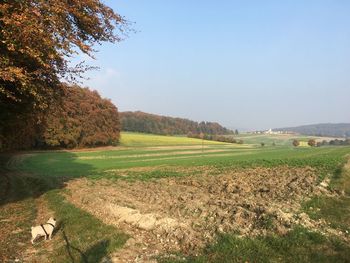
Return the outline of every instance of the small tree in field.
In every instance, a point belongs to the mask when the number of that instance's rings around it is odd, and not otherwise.
[[[294,147],[295,146],[296,147],[300,145],[300,142],[298,140],[294,139],[292,143]]]
[[[313,139],[311,139],[308,141],[308,145],[312,147],[316,146],[316,141]]]
[[[265,145],[265,143],[263,142],[261,142],[261,147],[264,147]]]

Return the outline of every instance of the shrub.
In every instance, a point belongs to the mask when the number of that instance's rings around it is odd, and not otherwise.
[[[312,147],[316,146],[316,141],[313,139],[311,139],[308,141],[308,145]]]
[[[296,147],[300,145],[300,142],[298,140],[294,139],[292,143],[294,147],[295,146]]]

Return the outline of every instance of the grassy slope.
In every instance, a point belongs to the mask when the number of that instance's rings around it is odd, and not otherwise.
[[[263,142],[267,145],[272,145],[274,142],[276,145],[285,146],[290,146],[292,143],[293,139],[296,139],[301,141],[302,142],[306,142],[311,139],[314,139],[318,141],[321,141],[328,138],[313,136],[301,136],[290,134],[270,134],[272,135],[264,134],[240,134],[234,138],[241,139],[246,143],[251,144],[261,145],[259,144]]]
[[[122,132],[121,135],[120,145],[124,146],[133,147],[157,146],[183,145],[197,145],[203,143],[199,139],[183,137],[179,136],[167,136],[157,135],[138,133],[126,132]],[[203,140],[204,145],[208,145],[223,144],[219,142]]]
[[[65,221],[65,225],[71,226],[73,235],[68,237],[72,246],[71,251],[63,246],[54,252],[61,261],[68,260],[71,253],[75,259],[84,260],[85,257],[95,257],[94,260],[119,247],[125,240],[125,236],[115,229],[105,225],[95,218],[67,203],[59,191],[50,189],[61,188],[60,181],[82,176],[90,176],[94,178],[107,177],[106,170],[133,167],[166,165],[166,167],[179,166],[213,165],[226,168],[233,167],[270,166],[282,165],[303,166],[307,165],[317,167],[322,175],[336,172],[344,161],[344,156],[350,152],[350,147],[294,148],[287,146],[248,147],[221,143],[210,142],[202,148],[202,141],[197,139],[190,139],[182,137],[168,137],[126,133],[122,141],[123,149],[85,152],[55,152],[37,153],[21,156],[21,160],[13,163],[12,169],[32,174],[43,184],[41,192],[50,191],[45,195],[51,207],[59,217]],[[315,262],[333,260],[335,254],[340,260],[347,256],[348,248],[336,241],[309,232],[303,229],[297,229],[286,237],[271,237],[251,239],[240,239],[233,235],[225,235],[215,244],[207,248],[202,256],[189,261],[208,262],[221,262],[225,258],[232,258],[231,262],[246,260],[253,261],[265,261],[271,254],[273,261],[280,261],[284,259],[293,259],[293,253],[302,253],[299,263],[314,259]],[[140,179],[147,179],[179,175],[172,172],[157,172],[141,174]],[[90,225],[94,226],[90,232],[80,238],[74,229],[86,228]],[[187,145],[193,148],[166,147],[162,148],[151,148],[160,145]],[[345,180],[341,174],[337,181]],[[74,250],[77,247],[83,254]],[[314,256],[321,252],[319,257]],[[102,235],[98,236],[99,231]]]
[[[257,166],[273,166],[286,164],[296,166],[303,166],[308,165],[322,169],[329,172],[337,168],[343,160],[343,156],[349,152],[349,148],[342,147],[334,148],[330,147],[318,148],[290,148],[286,147],[244,148],[226,147],[222,149],[220,145],[216,147],[212,146],[202,151],[182,150],[182,152],[188,151],[189,154],[178,154],[178,149],[173,150],[169,149],[163,150],[156,149],[148,150],[141,148],[123,150],[92,152],[57,152],[36,154],[27,156],[18,167],[24,171],[38,174],[48,177],[55,177],[59,176],[72,177],[86,176],[112,169],[146,166],[169,165],[194,166],[199,165],[232,166],[238,167]],[[209,152],[212,150],[224,150],[223,152]],[[154,156],[151,154],[159,154]]]

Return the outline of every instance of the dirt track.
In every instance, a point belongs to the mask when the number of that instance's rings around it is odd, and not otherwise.
[[[137,258],[141,260],[149,259],[153,256],[180,251],[186,254],[195,254],[204,246],[213,240],[218,233],[229,232],[237,232],[243,235],[255,235],[273,232],[284,234],[291,228],[294,223],[303,219],[298,217],[299,204],[302,198],[318,191],[315,171],[311,168],[294,168],[288,167],[247,169],[240,171],[226,171],[214,176],[208,174],[218,174],[219,172],[213,168],[204,167],[200,175],[190,176],[179,178],[169,178],[150,181],[138,181],[132,182],[120,180],[112,184],[108,180],[96,181],[90,181],[86,179],[81,179],[70,182],[68,186],[71,194],[67,197],[69,201],[93,214],[108,224],[114,224],[132,236],[125,248],[114,256],[115,262],[132,262]]]

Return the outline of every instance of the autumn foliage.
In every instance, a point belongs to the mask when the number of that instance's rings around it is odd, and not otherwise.
[[[63,86],[63,98],[54,104],[49,106],[48,110],[43,114],[34,113],[23,118],[20,115],[7,126],[3,133],[3,138],[0,137],[0,149],[23,149],[38,148],[42,149],[55,148],[92,147],[94,146],[115,145],[118,143],[120,134],[120,127],[118,111],[115,105],[109,100],[101,98],[97,91],[92,91],[87,88],[81,88],[77,86]]]
[[[310,139],[309,141],[308,139],[308,145],[312,147],[316,146],[316,141],[314,139]]]
[[[73,83],[90,67],[83,64],[73,65],[69,62],[73,56],[81,52],[93,57],[94,45],[104,42],[116,43],[123,39],[129,30],[129,23],[122,17],[99,0],[2,0],[0,6],[0,149],[18,149],[39,145],[43,142],[38,137],[44,127],[50,108],[62,101],[67,108],[71,96],[77,96],[76,89],[72,89],[71,95],[66,86],[62,81]],[[115,141],[115,132],[108,131],[108,136],[103,132],[98,132],[96,136],[88,135],[78,139],[72,133],[66,130],[58,133],[73,136],[68,140],[59,140],[57,134],[46,137],[45,142],[51,145],[62,144],[66,145],[97,144],[105,143],[108,137]],[[74,127],[69,118],[64,127]],[[89,98],[86,91],[80,94],[83,98],[83,93]],[[92,138],[96,138],[97,142],[92,142]]]
[[[41,139],[40,144],[45,147],[62,147],[67,148],[109,145],[115,145],[119,142],[120,127],[118,113],[117,109],[111,101],[101,98],[97,91],[92,91],[86,88],[81,88],[77,86],[64,88],[65,98],[61,105],[50,110]]]
[[[16,102],[32,101],[36,107],[47,107],[47,99],[51,97],[53,92],[60,87],[60,78],[76,78],[78,73],[84,72],[85,67],[69,67],[69,58],[79,50],[84,53],[92,55],[94,44],[104,42],[115,42],[121,40],[120,34],[114,33],[117,27],[122,34],[126,29],[127,23],[122,17],[98,0],[74,0],[70,1],[54,0],[5,0],[0,2],[0,23],[1,27],[0,36],[0,49],[1,53],[0,68],[0,95],[9,101]]]
[[[296,147],[300,145],[300,142],[297,140],[295,138],[292,142],[292,144],[295,148]]]
[[[182,135],[190,133],[195,134],[200,134],[200,133],[212,135],[217,134],[232,134],[233,132],[226,128],[215,122],[197,122],[186,119],[180,118],[176,118],[146,113],[139,111],[134,112],[121,112],[120,115],[122,127],[124,131],[140,132],[164,135]]]

